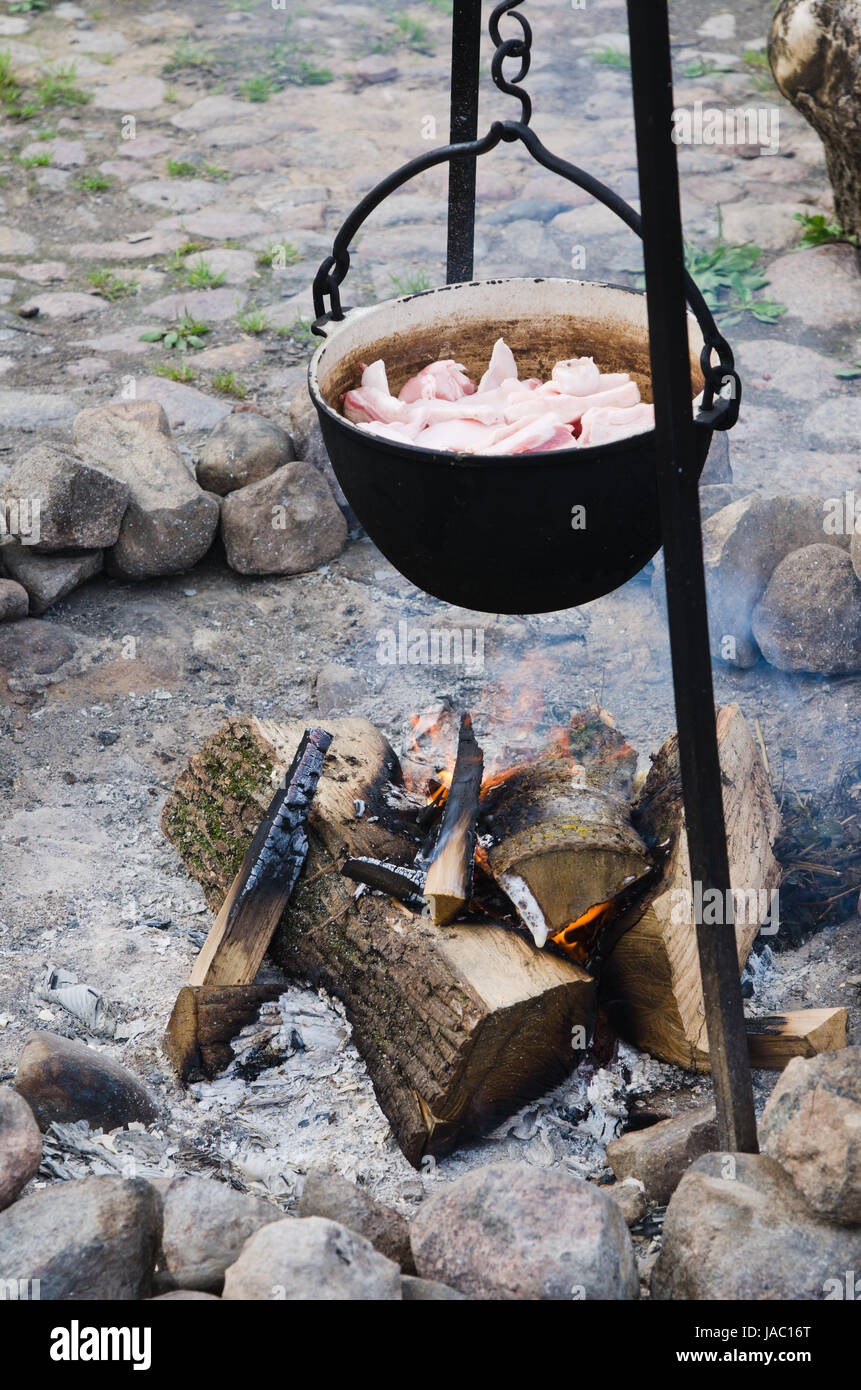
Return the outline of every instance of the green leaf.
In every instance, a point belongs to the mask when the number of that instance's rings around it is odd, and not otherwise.
[[[187,341],[192,348],[199,349],[204,347],[204,339],[195,334],[188,336]]]
[[[154,342],[161,341],[163,336],[163,330],[150,330],[140,334],[139,341]]]

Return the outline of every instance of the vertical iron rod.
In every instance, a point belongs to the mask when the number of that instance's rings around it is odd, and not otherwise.
[[[697,478],[695,474],[695,440],[684,280],[684,264],[676,149],[672,139],[672,74],[667,0],[627,0],[647,293],[652,383],[656,416],[657,471],[666,576],[668,614],[682,784],[692,880],[704,889],[718,889],[727,905],[732,902],[716,732]],[[745,1152],[757,1152],[756,1123],[732,911],[722,926],[697,923],[696,930],[721,1149]]]
[[[450,144],[476,140],[478,127],[479,69],[481,34],[481,0],[454,0],[452,25]],[[449,168],[447,249],[447,283],[453,283],[472,280],[473,273],[476,167],[476,157],[451,159]]]

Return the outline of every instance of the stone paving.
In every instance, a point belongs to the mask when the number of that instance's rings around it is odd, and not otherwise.
[[[0,116],[0,475],[33,437],[65,441],[81,408],[129,396],[161,402],[187,458],[241,397],[287,426],[287,407],[311,356],[309,284],[347,210],[385,172],[448,137],[446,0],[392,7],[381,2],[315,6],[193,2],[166,8],[110,1],[0,14],[0,47],[32,113]],[[4,903],[0,907],[0,1071],[10,1071],[30,1027],[75,1028],[35,998],[46,963],[60,964],[107,994],[134,1028],[121,1056],[163,1091],[171,1089],[159,1048],[160,1029],[210,919],[157,827],[162,800],[188,752],[231,710],[284,718],[329,711],[348,688],[350,711],[372,717],[402,747],[410,713],[443,696],[471,704],[488,748],[500,745],[528,702],[542,728],[597,697],[646,756],[674,726],[666,632],[646,576],[581,611],[527,618],[465,614],[417,593],[356,533],[338,561],[295,579],[242,579],[214,552],[192,573],[133,585],[96,579],[53,608],[45,620],[6,625],[7,690],[1,691]],[[722,102],[780,113],[779,147],[681,145],[685,234],[698,246],[752,239],[762,248],[768,295],[788,310],[771,325],[746,312],[727,334],[737,348],[746,392],[730,449],[734,480],[747,490],[861,494],[858,382],[844,373],[861,355],[861,283],[855,250],[843,243],[801,250],[799,214],[831,212],[820,141],[778,94],[761,62],[771,6],[735,0],[713,16],[686,0],[672,6],[679,106]],[[582,10],[550,0],[528,0],[535,36],[530,78],[535,128],[549,148],[595,172],[636,204],[637,184],[623,3],[589,0]],[[480,165],[476,273],[569,275],[635,284],[641,261],[636,239],[602,208],[508,147]],[[789,678],[761,663],[751,670],[716,669],[718,699],[739,699],[749,719],[759,717],[775,775],[802,785],[827,781],[859,743],[860,679]],[[396,194],[357,238],[346,303],[363,303],[444,280],[445,176],[438,170]],[[402,621],[483,627],[486,657],[483,671],[379,665],[377,633]],[[797,961],[784,1003],[846,1003],[845,962],[829,936]],[[140,335],[168,325],[186,310],[210,330],[179,380],[179,359]],[[489,41],[485,37],[482,123],[518,109],[489,85]]]

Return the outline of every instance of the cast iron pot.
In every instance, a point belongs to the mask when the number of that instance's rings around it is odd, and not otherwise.
[[[454,357],[476,381],[486,368],[494,341],[502,335],[515,354],[520,376],[547,379],[556,360],[591,355],[604,372],[628,371],[646,400],[651,400],[646,295],[609,285],[557,279],[504,279],[451,285],[349,312],[342,320],[327,325],[327,336],[309,364],[309,385],[328,453],[341,487],[367,533],[393,565],[419,588],[455,605],[493,613],[537,613],[577,606],[613,590],[639,572],[661,546],[654,430],[609,444],[533,455],[484,456],[436,451],[376,438],[353,426],[339,411],[344,392],[360,384],[361,364],[384,358],[392,393],[430,361]],[[698,480],[708,453],[715,415],[697,412],[695,476]],[[693,315],[688,313],[692,380],[697,396],[705,385],[699,363],[704,338]],[[586,509],[583,529],[573,526],[574,508]]]

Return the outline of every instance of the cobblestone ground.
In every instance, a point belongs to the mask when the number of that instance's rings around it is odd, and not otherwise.
[[[281,422],[309,358],[310,281],[346,211],[384,172],[447,137],[447,2],[320,5],[192,2],[161,8],[137,2],[2,8],[0,52],[9,54],[0,131],[0,475],[32,436],[65,439],[80,408],[135,393],[162,402],[188,455],[241,395]],[[40,1024],[77,1036],[77,1025],[36,998],[47,964],[61,966],[102,991],[137,1033],[115,1051],[170,1097],[180,1124],[194,1125],[193,1105],[173,1091],[157,1044],[168,1010],[210,919],[157,827],[162,800],[189,751],[232,710],[294,718],[317,710],[319,669],[334,661],[352,669],[351,709],[374,719],[402,745],[409,713],[445,695],[471,705],[487,748],[498,747],[512,728],[510,710],[529,687],[542,725],[597,697],[646,756],[674,726],[666,634],[646,576],[581,611],[526,619],[457,613],[416,592],[358,535],[328,568],[292,579],[242,580],[215,553],[193,573],[150,583],[91,582],[47,615],[44,653],[23,661],[13,688],[1,691],[3,800],[0,995],[0,1072],[10,1073],[27,1031]],[[725,101],[764,113],[758,145],[681,145],[685,234],[703,251],[717,238],[759,244],[769,285],[755,294],[787,306],[772,324],[745,310],[728,333],[739,352],[746,395],[730,447],[734,479],[748,489],[833,495],[860,486],[857,381],[837,374],[861,357],[861,285],[854,251],[845,244],[804,250],[797,215],[831,212],[820,141],[778,94],[762,61],[771,3],[732,3],[713,15],[687,1],[672,5],[679,106]],[[535,102],[534,127],[552,149],[595,172],[634,202],[638,196],[623,5],[612,0],[528,0],[536,38],[528,85]],[[509,148],[485,160],[479,173],[478,274],[576,275],[634,285],[641,258],[633,236],[601,209]],[[860,679],[787,678],[761,662],[750,671],[716,670],[717,693],[760,721],[775,775],[800,786],[826,782],[859,743]],[[347,303],[362,303],[444,279],[444,176],[427,174],[377,212],[358,238]],[[378,665],[376,633],[403,620],[484,627],[484,671]],[[784,959],[782,1004],[848,1003],[846,938],[830,931]],[[188,356],[189,380],[172,377],[180,359],[140,335],[168,325],[183,307],[207,326],[204,349]],[[483,95],[482,122],[517,109],[490,86]],[[779,147],[768,148],[779,113]]]

